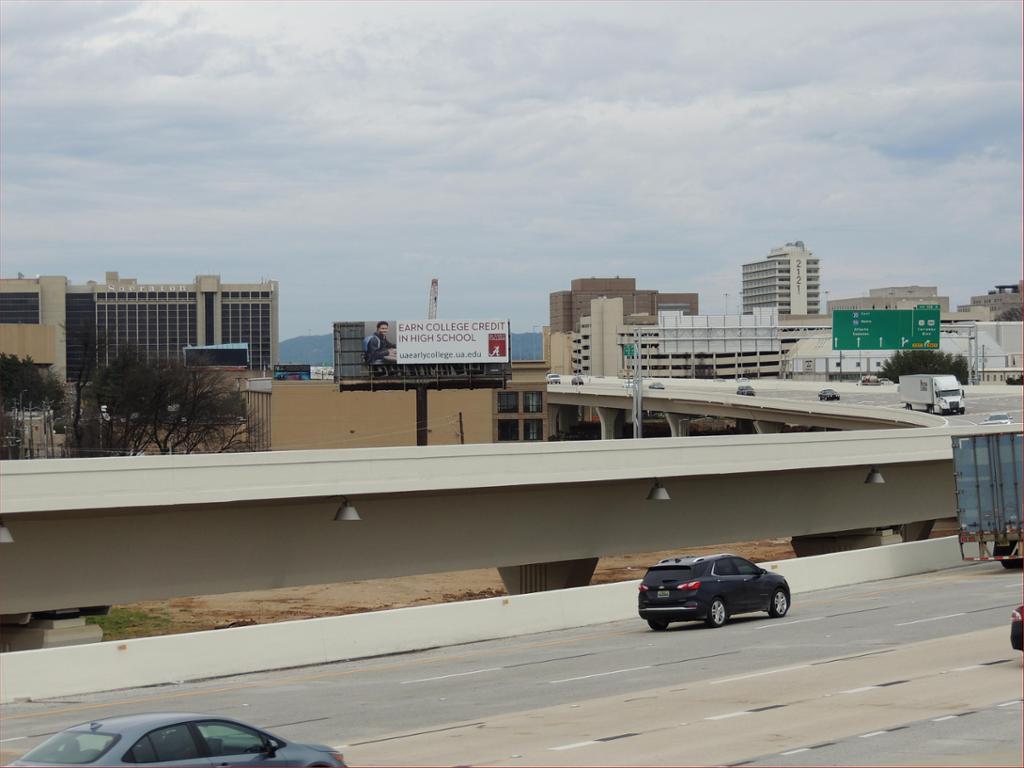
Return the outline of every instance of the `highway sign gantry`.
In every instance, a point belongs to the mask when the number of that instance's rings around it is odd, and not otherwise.
[[[939,349],[940,317],[940,305],[920,305],[912,310],[834,310],[832,317],[832,327],[833,350],[878,350]]]

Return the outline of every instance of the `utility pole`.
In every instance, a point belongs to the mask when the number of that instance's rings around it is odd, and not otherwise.
[[[643,378],[642,369],[641,332],[638,327],[634,332],[634,362],[633,389],[633,435],[634,439],[642,438],[642,418],[643,414],[642,395]]]

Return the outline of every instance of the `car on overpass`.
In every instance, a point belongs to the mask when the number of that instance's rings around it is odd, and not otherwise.
[[[819,391],[818,396],[819,401],[840,401],[840,394],[835,390],[830,388],[826,388]]]
[[[991,413],[981,423],[982,426],[1004,425],[1011,425],[1012,421],[1008,413]]]
[[[659,631],[666,629],[670,622],[703,620],[707,626],[714,628],[723,626],[732,615],[766,610],[773,619],[786,615],[790,607],[791,593],[786,579],[779,574],[772,573],[741,557],[724,553],[699,557],[683,556],[664,559],[649,568],[639,586],[638,607],[639,616],[646,621],[652,630]]]
[[[736,393],[737,395],[746,396],[756,396],[756,392],[752,386],[745,384],[738,386]]]
[[[60,731],[11,764],[15,766],[95,765],[110,766],[182,766],[186,765],[307,766],[338,767],[346,765],[340,752],[329,746],[289,742],[268,732],[231,719],[209,715],[173,713],[148,713],[101,718]]]

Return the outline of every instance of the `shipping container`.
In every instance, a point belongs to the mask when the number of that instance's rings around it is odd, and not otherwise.
[[[1001,560],[1006,567],[1019,567],[1021,562],[1021,521],[1024,436],[1021,432],[953,437],[953,453],[961,553],[964,560]]]

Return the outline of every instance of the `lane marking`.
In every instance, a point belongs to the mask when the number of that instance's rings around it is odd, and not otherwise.
[[[859,738],[870,738],[887,733],[889,731],[883,730],[872,732],[860,735]]]
[[[814,618],[801,619],[788,622],[777,622],[763,625],[756,627],[757,630],[781,626],[788,626],[796,624],[818,621],[822,620],[826,617],[812,617]]]
[[[961,672],[975,670],[981,668],[981,665],[977,664],[967,666],[955,668],[950,671],[955,672]]]
[[[1013,706],[1021,703],[1020,700],[1015,700],[1007,702],[997,705],[999,707],[1004,707]]]
[[[720,715],[705,717],[704,720],[713,721],[729,719],[750,714],[751,711],[745,710],[743,711],[733,712]]]
[[[467,676],[490,672],[501,671],[502,668],[499,667],[495,668],[489,668],[460,673],[455,673],[433,677],[406,681],[402,681],[400,685],[428,682],[458,677]]]
[[[809,663],[800,665],[744,675],[727,678],[711,681],[709,685],[715,685],[755,678],[759,677],[801,669],[811,666]]]
[[[485,725],[484,721],[476,722],[425,730],[368,740],[353,742],[346,746],[353,747],[399,740],[424,735],[477,727]]]
[[[810,748],[799,748],[779,753],[783,756],[787,756],[796,754],[808,751],[810,751]]]
[[[650,664],[642,666],[616,670],[588,675],[569,678],[549,681],[549,684],[556,684],[581,680],[612,675],[626,672],[637,671],[651,668]]]
[[[549,751],[562,751],[574,749],[596,744],[599,742],[592,740],[586,741],[553,747],[548,747]]]
[[[956,719],[959,715],[949,715],[941,717],[932,719],[932,722],[940,722],[947,721],[952,719]]]
[[[28,736],[21,736],[17,737],[13,737],[4,739],[0,739],[0,743],[6,743],[14,741],[23,740],[28,738]]]
[[[877,689],[879,686],[871,685],[858,688],[841,691],[841,693],[848,694],[854,694]]]
[[[962,612],[958,613],[934,617],[896,624],[895,626],[905,626],[922,623],[936,621],[966,615]]]

